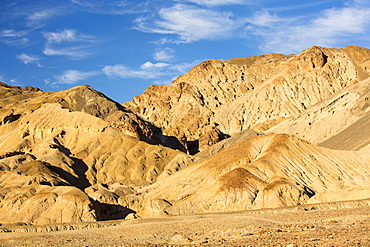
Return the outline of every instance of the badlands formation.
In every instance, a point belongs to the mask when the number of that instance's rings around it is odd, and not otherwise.
[[[370,197],[370,49],[351,46],[339,49],[312,47],[296,55],[271,54],[220,61],[214,60],[203,62],[175,80],[171,85],[153,85],[129,102],[119,104],[84,84],[62,92],[48,93],[32,87],[20,88],[0,83],[0,225],[19,224],[36,225],[121,219],[224,212],[337,202],[335,208],[343,201],[363,200]]]

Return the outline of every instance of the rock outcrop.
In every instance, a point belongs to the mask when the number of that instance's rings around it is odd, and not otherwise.
[[[214,60],[201,63],[169,85],[152,86],[129,102],[120,105],[89,86],[84,85],[53,93],[30,87],[20,88],[0,83],[0,196],[0,224],[48,224],[157,216],[279,207],[370,198],[370,135],[368,130],[370,122],[369,104],[370,92],[370,50],[359,47],[347,47],[339,49],[312,47],[297,55],[272,54],[221,61]]]
[[[180,171],[165,180],[160,181],[148,188],[148,192],[144,197],[142,209],[138,209],[140,215],[147,216],[170,214],[189,214],[211,212],[219,212],[298,205],[316,202],[331,201],[337,201],[368,198],[370,194],[367,190],[370,185],[370,156],[368,152],[337,151],[318,147],[295,137],[284,134],[255,136],[239,142],[201,162],[195,163]],[[157,211],[146,205],[155,203]]]
[[[36,90],[27,90],[17,87],[13,87],[3,84],[7,86],[0,86],[0,94],[4,96],[0,100],[0,124],[4,121],[11,121],[18,118],[23,115],[26,115],[40,108],[43,104],[50,103],[55,103],[71,111],[76,111],[83,112],[102,119],[109,123],[111,127],[135,138],[153,144],[159,144],[184,151],[183,145],[176,139],[172,137],[164,136],[161,130],[150,123],[143,120],[139,117],[128,110],[118,103],[112,100],[103,94],[86,85],[79,86],[66,90],[54,93],[47,93]]]
[[[367,134],[368,125],[370,85],[370,79],[366,79],[353,86],[345,89],[311,107],[299,114],[290,118],[285,121],[280,123],[265,131],[272,133],[285,133],[294,135],[310,142],[321,146],[335,149],[354,150],[359,150],[367,146],[370,140]]]
[[[0,222],[24,222],[36,224],[123,218],[133,211],[118,204],[118,198],[124,194],[121,187],[128,187],[133,192],[136,188],[153,184],[162,173],[168,175],[188,165],[193,159],[184,153],[158,145],[152,145],[138,140],[121,132],[99,117],[83,112],[85,108],[80,108],[81,111],[72,111],[57,103],[44,103],[35,110],[21,111],[21,107],[13,111],[4,112],[4,116],[12,116],[15,112],[20,115],[15,121],[4,121],[0,128],[0,143],[1,197],[0,210],[5,213],[0,218]],[[96,195],[104,191],[96,186],[100,184],[117,188],[100,196]]]
[[[319,47],[312,47],[297,55],[288,56],[273,54],[222,61],[206,61],[195,67],[188,73],[180,77],[170,85],[151,86],[141,95],[136,96],[132,101],[123,105],[144,119],[163,129],[165,134],[175,136],[183,142],[188,144],[190,153],[201,151],[226,137],[247,129],[253,129],[259,132],[263,132],[289,119],[297,116],[314,105],[369,77],[369,50],[358,47],[348,47],[340,49],[331,49]],[[201,141],[216,132],[219,138],[208,141]]]

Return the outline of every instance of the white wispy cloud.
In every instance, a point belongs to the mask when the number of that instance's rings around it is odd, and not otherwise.
[[[322,6],[332,2],[335,0],[322,0],[318,1],[307,1],[302,3],[298,2],[291,2],[291,4],[287,5],[281,5],[279,4],[269,8],[266,9],[270,11],[275,11],[279,12],[284,11],[288,11],[304,9],[309,7],[313,7],[322,5]]]
[[[25,31],[17,31],[13,29],[5,29],[1,31],[0,32],[0,37],[15,38],[17,38],[25,36],[28,33]]]
[[[35,9],[31,11],[27,18],[27,25],[32,27],[37,26],[43,26],[48,23],[46,22],[49,20],[59,16],[67,15],[70,11],[66,8],[62,6],[58,6],[60,7],[43,8],[45,7]]]
[[[167,44],[173,42],[172,39],[166,38],[162,38],[160,39],[152,42],[155,44],[160,45],[162,45]],[[137,19],[136,22],[138,21]],[[144,20],[143,18],[142,20]]]
[[[19,84],[17,80],[18,79],[10,79],[9,82],[12,86],[13,85]]]
[[[160,63],[154,64],[150,62],[146,62],[137,69],[133,69],[128,67],[125,65],[119,64],[111,66],[104,66],[103,71],[106,75],[110,77],[129,78],[153,79],[160,78],[165,74],[162,72],[163,68],[168,66],[168,64],[162,63]]]
[[[231,36],[233,32],[244,24],[246,20],[235,18],[231,12],[220,12],[177,3],[175,6],[168,8],[163,8],[159,10],[159,18],[155,19],[151,18],[140,18],[136,19],[136,29],[141,31],[150,33],[171,34],[176,35],[180,37],[174,42],[181,43],[188,43],[201,40],[216,40],[225,38]]]
[[[98,71],[95,71],[85,72],[77,70],[68,70],[59,75],[55,75],[53,80],[47,79],[46,78],[45,83],[52,86],[58,84],[75,84],[79,83],[79,82],[87,79],[100,74],[102,72]]]
[[[67,15],[75,11],[75,9],[71,8],[71,3],[68,1],[44,1],[35,0],[31,1],[2,1],[1,4],[2,10],[1,15],[6,22],[24,26],[27,26],[28,28],[37,29],[50,24],[52,19],[58,17]]]
[[[27,2],[12,1],[14,3],[2,6],[4,8],[1,14],[3,22],[5,20],[4,26],[8,26],[8,29],[0,30],[0,41],[1,41],[9,45],[24,45],[32,42],[36,35],[32,35],[34,31],[39,29],[50,23],[51,19],[71,13],[71,9],[67,8],[65,3],[58,3],[51,1],[37,1]],[[22,32],[11,28],[16,28],[16,27],[24,29]]]
[[[139,13],[146,12],[145,7],[148,3],[145,1],[138,1],[112,0],[107,1],[105,0],[93,0],[95,1],[87,0],[69,0],[84,10],[89,12],[98,14],[119,15]]]
[[[158,69],[167,67],[170,65],[167,63],[160,63],[162,62],[158,63],[147,62],[143,64],[140,67],[141,69],[146,70]]]
[[[175,71],[177,71],[181,74],[180,75],[187,73],[190,69],[204,61],[208,59],[204,59],[202,60],[196,60],[192,62],[187,62],[183,63],[175,64],[172,65],[172,69]]]
[[[154,51],[156,52],[152,54],[153,58],[158,61],[171,61],[174,57],[175,50],[171,48],[167,47],[162,49],[160,48],[158,48]]]
[[[4,29],[0,31],[0,42],[2,42],[8,45],[22,45],[27,43],[29,38],[25,37],[28,33],[27,31],[17,31],[13,29]]]
[[[62,47],[58,47],[54,48],[48,45],[44,48],[43,53],[44,55],[49,56],[66,56],[71,58],[72,59],[83,59],[91,55],[93,53],[85,49],[91,47],[89,46],[71,46],[63,48]]]
[[[48,43],[52,43],[71,42],[94,42],[94,36],[81,33],[78,31],[74,29],[65,29],[59,32],[46,32],[44,33],[44,37],[46,38]]]
[[[72,29],[64,29],[63,31],[57,32],[46,32],[43,34],[46,40],[45,47],[43,53],[48,56],[66,56],[70,57],[74,59],[82,59],[87,57],[93,53],[90,49],[92,45],[95,41],[95,38],[91,35],[87,35],[79,32],[79,31]]]
[[[279,23],[290,21],[289,19],[286,19],[278,17],[276,14],[272,14],[268,11],[266,10],[262,10],[254,13],[254,15],[249,19],[249,23],[259,27],[276,27],[274,26],[281,24]]]
[[[200,5],[211,6],[232,5],[230,4],[249,4],[253,3],[253,1],[247,0],[186,0],[186,2],[192,2]],[[177,2],[185,2],[183,1],[177,0],[179,1]]]
[[[8,76],[4,74],[0,74],[0,82],[2,82],[12,86],[22,86],[23,83],[20,80],[19,82],[20,76],[21,75],[19,75],[15,77],[11,78]]]
[[[24,53],[23,53],[16,55],[17,59],[18,59],[24,63],[26,65],[30,64],[34,64],[38,66],[38,67],[42,67],[40,63],[37,61],[41,60],[38,56],[34,55],[28,55]]]
[[[193,67],[202,61],[198,60],[191,63],[170,64],[168,63],[157,63],[147,62],[143,64],[138,68],[129,68],[128,66],[120,64],[112,65],[105,66],[103,69],[103,73],[110,77],[116,77],[125,79],[130,78],[153,79],[158,79],[157,82],[161,81],[163,82],[167,82],[176,77],[189,71]]]
[[[333,47],[340,46],[349,41],[354,42],[366,39],[370,41],[370,7],[368,3],[364,4],[359,0],[353,2],[349,2],[341,8],[333,8],[324,10],[316,16],[310,18],[282,19],[275,15],[272,15],[265,11],[261,12],[261,16],[252,18],[250,21],[251,25],[246,30],[253,33],[262,39],[262,44],[260,47],[264,52],[295,53],[314,45],[329,47]]]

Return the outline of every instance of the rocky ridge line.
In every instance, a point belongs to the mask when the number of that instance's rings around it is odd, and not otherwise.
[[[130,102],[122,104],[128,109],[163,130],[166,135],[177,137],[188,148],[190,153],[197,153],[225,138],[246,129],[253,129],[260,132],[266,131],[276,125],[300,114],[314,105],[369,77],[368,50],[364,48],[350,47],[339,49],[332,49],[320,47],[312,47],[297,55],[284,55],[270,54],[248,58],[241,58],[222,61],[213,60],[204,62],[194,68],[188,73],[180,77],[170,85],[151,86],[142,94],[137,96]]]

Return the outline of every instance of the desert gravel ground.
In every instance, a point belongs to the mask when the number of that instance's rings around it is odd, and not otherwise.
[[[361,208],[326,210],[315,210],[305,211],[298,208],[275,210],[267,210],[239,212],[222,214],[211,214],[180,216],[170,216],[166,217],[111,221],[101,225],[92,225],[92,229],[54,231],[48,232],[16,232],[0,233],[0,246],[135,246],[287,246],[291,247],[296,246],[370,246],[370,207]],[[74,228],[89,227],[89,223],[75,224]],[[30,226],[23,226],[13,229],[24,230]],[[43,229],[52,229],[50,225]]]

